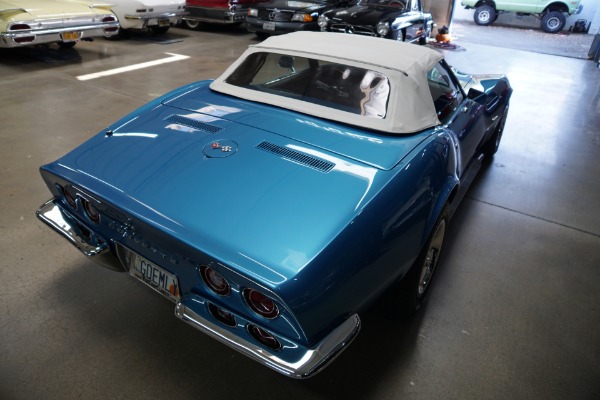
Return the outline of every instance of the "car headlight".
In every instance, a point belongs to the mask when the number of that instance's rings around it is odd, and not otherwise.
[[[258,9],[250,8],[248,9],[248,13],[247,15],[251,17],[258,17]]]
[[[319,16],[318,21],[318,26],[321,28],[325,28],[328,26],[329,18],[323,14]]]
[[[378,35],[383,37],[387,35],[389,31],[390,27],[388,22],[379,22],[376,27],[376,30]]]
[[[304,22],[309,22],[313,21],[313,17],[309,14],[302,14],[298,13],[293,15],[291,21]]]

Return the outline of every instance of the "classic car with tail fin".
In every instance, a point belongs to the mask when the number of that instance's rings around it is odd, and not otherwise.
[[[51,0],[0,0],[0,47],[10,48],[55,43],[61,47],[68,48],[72,47],[79,41],[92,41],[94,37],[111,36],[117,34],[119,27],[117,18],[110,9],[110,4],[104,4],[79,1]]]
[[[163,34],[167,32],[171,26],[178,24],[181,20],[185,12],[185,0],[111,0],[112,10],[119,20],[120,24],[119,37],[124,35],[127,31],[136,30],[148,30],[157,34]]]
[[[399,314],[410,315],[419,309],[427,297],[452,215],[485,157],[491,157],[499,147],[512,90],[506,76],[455,74],[439,52],[425,47],[369,37],[317,32],[298,32],[274,37],[249,47],[217,80],[194,82],[158,98],[114,123],[55,162],[42,166],[40,172],[53,197],[39,208],[38,217],[72,243],[90,259],[115,270],[124,271],[175,303],[175,315],[190,325],[272,369],[290,377],[303,378],[316,374],[338,356],[359,333],[361,312],[379,296],[389,296]]]

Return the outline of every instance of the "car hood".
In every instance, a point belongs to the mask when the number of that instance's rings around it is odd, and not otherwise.
[[[210,93],[207,87],[201,86],[155,107],[127,117],[111,127],[108,134],[100,133],[58,161],[55,173],[79,184],[134,216],[169,232],[180,240],[220,259],[236,265],[256,264],[247,272],[273,286],[290,279],[302,269],[352,221],[389,180],[392,173],[331,151],[337,142],[340,148],[351,147],[344,142],[354,142],[356,146],[367,145],[368,137],[344,135],[300,121],[303,116],[278,111],[272,106],[253,107],[232,101],[225,96],[208,95],[204,102],[197,99],[197,90]],[[406,148],[395,146],[398,160],[428,135],[423,133],[407,140]],[[306,140],[312,135],[334,137],[328,141]],[[297,140],[289,134],[307,132]],[[194,104],[199,108],[193,111],[182,106]],[[388,147],[384,141],[378,145],[384,153]],[[207,100],[221,100],[210,105]]]
[[[375,26],[380,21],[381,21],[390,15],[400,13],[400,10],[396,7],[392,7],[369,5],[358,5],[350,8],[336,11],[328,15],[331,19],[353,25],[370,25]]]
[[[320,1],[309,1],[287,0],[275,0],[253,5],[252,7],[257,8],[261,8],[285,10],[302,11],[309,13],[315,11],[325,8],[335,6],[334,2]]]

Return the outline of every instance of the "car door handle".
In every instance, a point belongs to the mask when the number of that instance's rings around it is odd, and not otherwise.
[[[469,108],[466,106],[462,108],[461,111],[461,112],[466,113],[469,111]]]

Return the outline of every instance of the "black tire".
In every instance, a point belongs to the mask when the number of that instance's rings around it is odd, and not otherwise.
[[[153,26],[149,28],[151,29],[151,31],[155,34],[165,34],[171,28],[168,26]]]
[[[191,30],[198,30],[200,27],[202,23],[198,20],[187,20],[187,19],[183,21],[185,27],[186,27]]]
[[[474,18],[474,22],[478,25],[486,26],[491,24],[495,21],[497,17],[497,13],[495,9],[491,6],[485,4],[480,6],[475,9]]]
[[[556,33],[562,30],[566,23],[566,17],[562,12],[558,11],[550,11],[543,15],[541,21],[541,28],[544,32],[551,33]]]
[[[428,296],[442,249],[446,232],[448,231],[449,216],[445,207],[440,214],[424,247],[410,270],[400,283],[398,290],[398,305],[399,316],[404,318],[412,315],[418,311],[425,302]]]
[[[259,40],[263,40],[269,37],[270,35],[268,33],[257,31],[259,32],[255,32],[255,34]]]
[[[62,49],[69,49],[73,48],[76,44],[78,42],[72,41],[74,42],[57,42],[58,46]]]
[[[499,122],[492,136],[486,142],[483,147],[483,152],[485,156],[490,157],[494,155],[498,150],[503,133],[509,106],[507,105]]]

